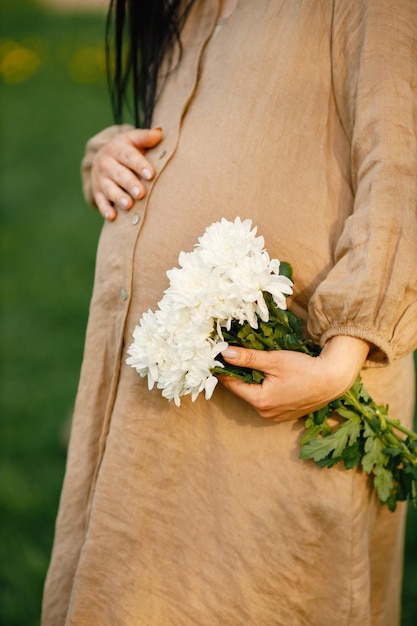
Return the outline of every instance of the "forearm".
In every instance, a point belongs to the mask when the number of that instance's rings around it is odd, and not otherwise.
[[[323,377],[328,379],[329,384],[334,391],[336,397],[343,395],[352,385],[356,379],[365,362],[370,349],[370,344],[365,340],[355,337],[344,335],[335,335],[326,342],[320,355],[323,361]]]

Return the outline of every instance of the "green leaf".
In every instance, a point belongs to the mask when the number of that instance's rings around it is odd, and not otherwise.
[[[359,422],[360,423],[360,418],[357,413],[352,410],[346,408],[342,405],[335,409],[335,410],[340,416],[346,418],[344,419],[350,420],[355,422]]]
[[[312,421],[312,425],[306,429],[301,441],[301,445],[303,446],[309,442],[315,439],[320,435],[322,435],[323,428],[323,424],[317,425],[313,423]]]
[[[345,448],[342,454],[342,458],[346,469],[352,469],[360,464],[362,455],[361,445],[357,442]]]
[[[367,425],[365,425],[364,433],[365,441],[364,449],[365,453],[362,460],[362,467],[365,472],[369,474],[375,468],[383,468],[386,462],[383,452],[384,447],[385,447],[383,443]]]
[[[328,404],[320,409],[311,414],[313,420],[315,424],[323,424],[324,422],[331,413],[332,411],[331,407]]]
[[[284,262],[280,261],[279,273],[280,275],[285,276],[292,280],[293,270],[292,271],[292,267],[288,262]]]
[[[355,444],[361,432],[361,422],[360,418],[356,415],[355,415],[344,423],[338,426],[334,432],[338,434],[339,440],[338,446],[335,451],[335,455],[342,455],[344,448],[346,448],[348,444],[351,445]]]
[[[397,457],[402,455],[402,450],[399,448],[389,447],[385,447],[384,449],[383,447],[383,452],[385,455],[389,455],[393,457]]]
[[[354,390],[358,397],[366,403],[368,403],[372,401],[372,400],[369,394],[363,384],[360,377],[359,377],[355,383],[354,386]]]
[[[328,436],[311,440],[301,447],[300,458],[306,460],[313,459],[316,463],[329,455],[332,455],[338,442],[334,434]]]
[[[265,377],[264,373],[260,371],[256,370],[252,370],[252,381],[257,384],[261,384]]]
[[[392,474],[387,470],[383,467],[376,467],[375,472],[374,485],[377,491],[379,497],[382,502],[386,502],[394,490],[394,484]]]
[[[404,471],[412,476],[413,480],[417,482],[417,467],[408,463],[404,465]]]

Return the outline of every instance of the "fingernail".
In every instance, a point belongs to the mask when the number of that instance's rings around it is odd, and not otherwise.
[[[152,130],[157,130],[161,132],[162,132],[163,128],[162,130],[162,127],[158,127],[160,126],[156,127]]]
[[[128,206],[128,202],[129,203],[127,198],[123,197],[120,200],[120,205],[125,208]]]
[[[231,359],[237,358],[238,356],[238,352],[232,348],[228,347],[228,348],[224,350],[221,354],[225,357]]]
[[[110,211],[106,211],[104,214],[104,217],[107,221],[110,217]]]
[[[139,196],[140,190],[138,186],[134,186],[132,189],[132,196],[136,198],[137,197]]]
[[[144,168],[141,173],[144,179],[145,178],[146,180],[150,180],[152,176],[152,174],[150,170],[146,168]]]

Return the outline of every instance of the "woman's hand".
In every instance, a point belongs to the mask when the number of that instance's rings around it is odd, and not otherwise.
[[[253,406],[262,417],[278,421],[285,421],[299,418],[324,406],[329,402],[342,395],[351,387],[364,363],[369,350],[369,342],[353,337],[340,335],[328,339],[319,357],[311,357],[302,353],[291,351],[262,351],[231,347],[222,353],[226,361],[233,365],[261,370],[266,374],[262,384],[249,384],[227,375],[218,376],[226,388]]]
[[[162,131],[159,127],[155,129],[135,129],[119,134],[98,151],[94,157],[91,172],[91,187],[95,203],[103,217],[111,221],[117,217],[117,208],[127,210],[133,206],[134,201],[144,197],[146,189],[142,181],[149,181],[154,177],[155,173],[151,164],[144,156],[146,150],[157,145],[162,140]]]

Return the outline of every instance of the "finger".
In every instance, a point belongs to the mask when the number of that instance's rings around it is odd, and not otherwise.
[[[93,186],[93,194],[94,196],[99,193],[105,197],[109,203],[115,205],[118,209],[129,210],[133,205],[133,199],[125,190],[120,187],[109,178],[100,178]],[[140,198],[143,194],[139,194]]]
[[[155,171],[152,165],[144,155],[144,151],[157,145],[162,140],[162,129],[149,130],[137,129],[127,132],[126,135],[115,139],[115,151],[113,155],[122,163],[145,180],[152,180],[155,175]]]
[[[139,169],[139,175],[148,180],[152,179],[154,175],[154,170],[145,158],[135,148],[123,146],[123,154],[117,146],[112,150],[112,154],[104,154],[98,162],[98,168],[97,177],[102,179],[101,185],[105,185],[105,179],[113,181],[123,190],[129,194],[133,199],[140,199],[146,194],[146,189],[143,183],[132,169],[134,162]],[[126,150],[132,153],[129,159]]]
[[[265,419],[271,419],[277,421],[285,421],[298,418],[305,414],[305,411],[300,411],[296,413],[289,406],[279,407],[276,402],[271,402],[270,391],[267,389],[269,381],[265,379],[262,384],[251,383],[247,383],[241,380],[225,375],[220,375],[218,377],[223,386],[231,392],[252,406],[259,415]]]
[[[120,208],[129,209],[133,205],[133,201],[142,199],[146,193],[146,189],[142,182],[129,170],[120,165],[114,160],[114,169],[104,170],[94,178],[95,187],[101,190],[107,196],[109,200],[117,204]]]
[[[102,159],[102,166],[108,170],[110,161],[107,159],[111,159],[124,167],[130,173],[147,181],[152,180],[155,174],[155,171],[152,165],[140,151],[132,145],[120,142],[115,143],[112,147],[111,156]],[[126,172],[120,169],[114,174],[126,176]]]
[[[228,348],[222,352],[222,357],[229,363],[241,367],[260,370],[265,372],[269,371],[270,366],[273,359],[275,363],[279,357],[277,351],[271,352],[242,348],[233,346]]]
[[[158,127],[153,129],[134,129],[125,133],[131,142],[133,144],[140,150],[144,148],[151,148],[157,145],[162,140],[163,136],[162,128]]]
[[[113,221],[117,215],[117,211],[107,199],[105,195],[100,192],[96,192],[94,195],[94,199],[97,207],[99,211],[103,218],[109,221]]]

